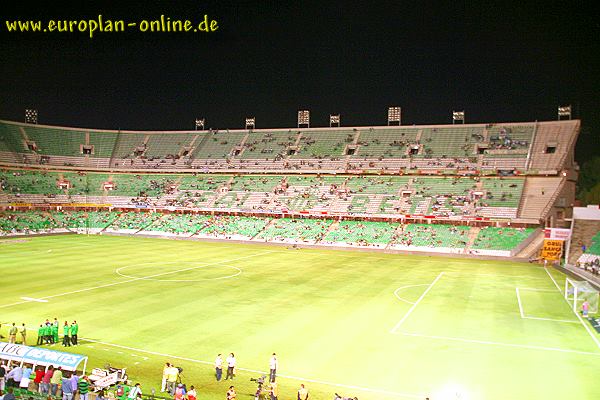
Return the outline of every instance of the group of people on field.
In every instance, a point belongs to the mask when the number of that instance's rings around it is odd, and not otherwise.
[[[169,393],[176,400],[197,400],[197,393],[193,385],[188,390],[185,384],[181,383],[181,375],[182,369],[175,366],[167,361],[163,369],[161,391]],[[278,361],[276,353],[272,353],[269,362],[269,375],[268,382],[264,382],[265,374],[262,378],[254,380],[258,383],[258,388],[255,394],[255,400],[267,398],[270,400],[278,400],[278,388],[276,380],[277,375]],[[226,374],[224,380],[233,380],[236,375],[237,361],[234,353],[230,353],[225,360],[220,352],[216,357],[214,364],[216,381],[221,381],[223,377],[223,369],[226,368]],[[297,394],[297,400],[308,400],[308,391],[302,383]],[[230,385],[226,394],[226,400],[237,400],[237,394],[234,386]]]
[[[59,342],[59,322],[56,316],[52,322],[48,319],[38,327],[38,336],[37,345],[50,344],[54,344]],[[70,324],[65,320],[62,327],[63,335],[62,345],[65,347],[78,344],[78,325],[75,320]]]

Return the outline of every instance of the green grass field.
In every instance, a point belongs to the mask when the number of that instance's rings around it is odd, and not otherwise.
[[[329,250],[289,250],[283,247],[104,236],[55,236],[0,240],[0,321],[36,326],[47,318],[79,321],[82,345],[70,350],[90,356],[89,366],[126,366],[132,380],[141,382],[145,393],[159,387],[163,364],[168,360],[184,368],[184,381],[199,388],[199,399],[224,399],[229,382],[214,382],[212,363],[217,353],[236,353],[240,369],[234,382],[240,399],[251,399],[256,386],[249,379],[268,369],[270,353],[278,353],[280,400],[293,399],[300,383],[306,383],[313,399],[332,399],[334,392],[364,400],[387,399],[542,399],[599,399],[600,387],[596,382],[600,364],[600,337],[592,330],[587,330],[556,288],[565,284],[562,273],[531,264]],[[35,342],[35,333],[30,329],[29,340]],[[22,296],[46,301],[23,300]]]

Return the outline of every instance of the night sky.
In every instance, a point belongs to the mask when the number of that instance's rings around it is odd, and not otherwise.
[[[294,127],[298,108],[311,109],[312,126],[327,126],[329,113],[341,113],[343,126],[385,125],[388,105],[402,106],[404,124],[450,123],[452,110],[465,110],[467,122],[555,120],[557,105],[572,104],[575,118],[581,118],[583,126],[577,150],[578,161],[583,162],[600,149],[600,20],[592,10],[594,2],[541,2],[537,5],[523,3],[457,2],[384,1],[380,2],[220,1],[216,2],[156,1],[86,2],[85,10],[78,2],[47,2],[43,7],[31,2],[3,2],[0,36],[0,119],[23,121],[25,107],[39,110],[39,123],[110,129],[193,129],[195,117],[205,117],[209,128],[242,128],[245,116],[256,116],[258,128]],[[8,33],[5,20],[95,19],[99,13],[106,19],[136,21],[165,17],[199,22],[205,14],[218,21],[219,29],[212,33],[142,33],[132,28],[120,33],[96,33],[92,40],[87,33]]]

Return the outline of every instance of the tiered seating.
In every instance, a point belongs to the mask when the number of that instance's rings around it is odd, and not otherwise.
[[[269,226],[257,237],[260,239],[264,239],[270,241],[314,241],[322,237],[331,223],[331,220],[299,219],[293,219],[284,218],[273,220]]]
[[[407,157],[408,149],[408,144],[415,144],[418,129],[412,128],[394,128],[390,129],[379,129],[361,130],[358,144],[360,145],[357,153],[355,157],[362,157],[377,158],[381,157],[388,158],[403,158]]]
[[[247,238],[251,238],[258,234],[265,227],[269,220],[268,219],[252,217],[224,216],[216,216],[210,219],[209,224],[206,228],[200,231],[201,235],[232,237],[233,236],[241,236]]]
[[[35,211],[27,211],[23,212],[0,212],[0,231],[4,233],[21,233],[49,231],[60,227],[58,223],[43,213]]]
[[[482,227],[471,248],[476,249],[499,250],[511,250],[528,237],[535,230],[532,228],[512,228]]]
[[[390,242],[398,224],[394,223],[365,221],[341,221],[335,230],[330,231],[323,239],[324,242],[335,243],[343,243],[363,245],[386,244]]]
[[[231,180],[232,176],[230,175],[185,175],[179,177],[179,182],[178,186],[179,190],[191,190],[214,191],[220,187],[224,186]]]
[[[285,155],[287,147],[294,145],[297,137],[297,132],[288,131],[290,132],[250,132],[244,146],[244,151],[239,157],[245,159],[253,159],[255,158],[270,159],[281,157]]]
[[[424,145],[424,150],[420,156],[436,158],[470,157],[475,155],[475,144],[479,143],[483,141],[483,128],[479,127],[438,127],[434,128],[425,128],[423,130],[420,142]]]
[[[266,176],[237,176],[233,181],[230,186],[230,190],[235,191],[269,192],[272,192],[276,186],[280,184],[284,176]]]
[[[118,230],[122,229],[137,230],[143,229],[151,224],[162,216],[162,214],[153,213],[137,212],[128,212],[121,214],[119,218],[114,221],[110,226],[112,229],[116,229]]]
[[[29,125],[25,130],[27,137],[36,144],[37,148],[36,152],[39,154],[59,156],[82,156],[81,145],[86,143],[85,132],[77,130],[68,130],[61,128],[51,128],[40,126],[33,127]]]
[[[22,170],[16,171],[0,171],[0,184],[2,191],[13,194],[20,194],[24,193],[31,194],[60,194],[65,192],[57,186],[58,173],[52,172],[42,172]]]
[[[303,132],[299,144],[300,148],[297,154],[294,155],[290,158],[338,158],[343,156],[346,145],[352,143],[354,135],[353,131],[329,131],[327,132]]]
[[[120,214],[113,212],[102,211],[92,212],[76,211],[72,212],[64,211],[62,212],[52,212],[51,214],[52,218],[65,227],[70,229],[89,228],[98,228],[103,229],[110,225]]]
[[[239,145],[246,134],[245,132],[235,132],[217,131],[210,133],[203,133],[201,141],[194,152],[193,157],[197,159],[224,159],[230,156],[232,149]]]
[[[170,158],[167,156],[177,156],[184,146],[188,146],[193,137],[191,134],[175,133],[170,133],[168,134],[158,134],[148,135],[148,139],[146,146],[145,156],[147,157]]]
[[[112,156],[116,141],[117,141],[118,135],[113,132],[95,132],[93,131],[89,133],[89,144],[94,146],[94,153],[90,156],[97,157],[109,158]]]
[[[167,214],[154,224],[146,228],[146,230],[157,231],[179,234],[194,233],[206,226],[211,217],[203,215],[183,214]]]
[[[518,207],[523,189],[524,179],[498,178],[500,179],[486,179],[481,181],[484,183],[483,190],[485,193],[485,198],[483,202],[485,206],[494,207]]]
[[[144,140],[146,135],[142,133],[119,133],[114,150],[111,157],[120,159],[124,158],[128,158],[132,157],[134,152],[138,146],[144,145]]]
[[[463,248],[467,245],[469,228],[470,227],[462,226],[427,224],[409,224],[404,226],[402,232],[397,235],[394,243],[403,246],[430,247],[431,248],[455,248],[459,249]]]
[[[397,194],[400,189],[408,189],[409,178],[407,177],[381,176],[371,177],[364,176],[366,177],[353,177],[347,180],[346,186],[352,193],[372,193],[393,194]]]

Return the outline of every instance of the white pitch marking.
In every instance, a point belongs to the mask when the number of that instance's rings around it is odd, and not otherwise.
[[[359,386],[342,384],[320,380],[294,376],[290,375],[278,374],[278,377],[300,381],[320,384],[348,389],[353,389],[368,392],[378,393],[412,399],[422,399],[424,396],[420,394],[398,392],[381,389],[368,388]],[[170,359],[174,359],[213,366],[215,362],[200,360],[157,352],[121,345],[89,339],[80,338],[81,341],[86,341],[113,347],[150,354]],[[265,374],[265,371],[236,367],[238,370],[260,374]]]
[[[572,323],[579,323],[579,321],[574,320],[570,320],[558,319],[538,317],[526,316],[523,309],[522,302],[520,296],[520,290],[524,290],[544,292],[550,292],[554,293],[554,290],[543,289],[525,288],[518,288],[517,286],[516,291],[521,317],[521,318],[526,319],[536,320],[549,321],[557,322]]]
[[[102,288],[119,285],[136,281],[143,280],[154,277],[175,273],[182,271],[172,271],[168,272],[160,273],[144,277],[131,279],[87,288],[66,292],[48,296],[42,297],[39,299],[47,299],[69,295]],[[274,252],[272,251],[266,251],[263,252],[247,256],[206,264],[205,266],[222,264],[249,258],[260,256]],[[0,308],[5,308],[10,307],[16,305],[27,303],[29,301],[22,301],[8,304],[0,305]],[[189,268],[183,270],[189,270]]]
[[[546,321],[559,322],[568,323],[572,323],[579,324],[579,321],[575,320],[569,320],[557,319],[538,317],[525,316],[522,318],[526,319],[539,320]]]
[[[519,288],[518,287],[514,289],[516,289],[516,293],[519,307],[521,318],[525,318],[525,317],[524,313],[520,296],[519,292]]]
[[[21,297],[21,299],[22,299],[29,302],[34,302],[47,303],[48,301],[49,300],[35,298],[29,297]]]
[[[392,329],[389,333],[395,333],[397,330],[414,310],[416,307],[422,300],[444,273],[445,272],[440,272],[440,273],[424,292],[408,311],[402,318]]]
[[[471,343],[490,345],[506,347],[522,348],[534,350],[548,351],[578,354],[600,357],[600,353],[590,352],[576,350],[539,346],[508,343],[490,341],[471,339],[451,337],[442,336],[426,335],[416,333],[400,332],[395,333],[406,336],[419,337],[430,339],[453,341]]]
[[[427,286],[430,284],[417,284],[415,285],[410,285],[404,286],[397,288],[394,292],[395,297],[402,301],[412,305],[414,302],[409,301],[402,298],[398,295],[398,291],[408,288],[412,287]]]
[[[579,313],[573,310],[570,304],[566,298],[565,298],[561,289],[554,278],[550,273],[546,267],[543,268],[554,283],[561,296],[567,303],[569,307],[573,312],[584,327],[590,336],[596,344],[599,349],[600,347],[600,342],[595,334],[593,333],[585,322],[579,314]]]
[[[523,290],[530,291],[547,292],[554,292],[554,290],[553,289],[549,289],[533,288],[521,287],[518,289]]]

